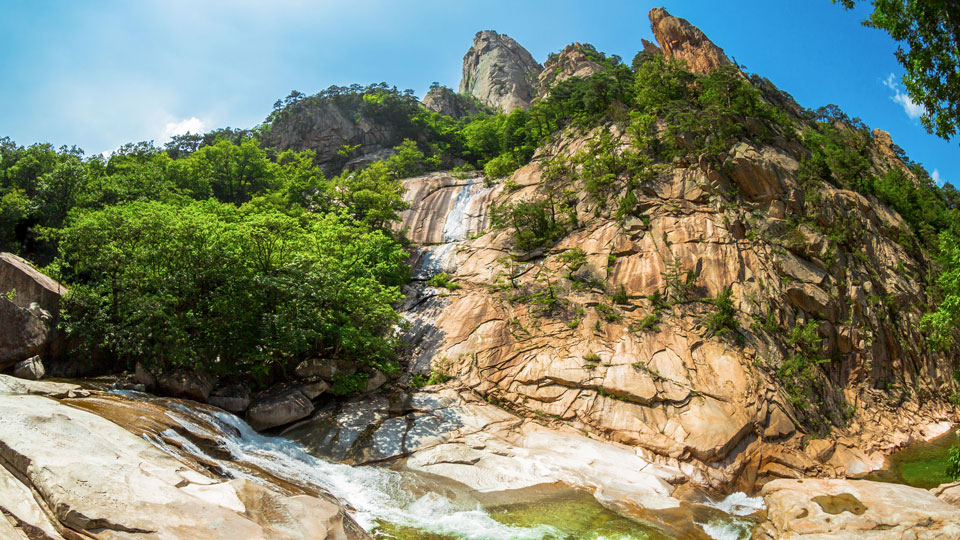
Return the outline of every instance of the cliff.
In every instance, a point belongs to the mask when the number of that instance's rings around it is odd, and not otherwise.
[[[472,95],[488,106],[508,113],[518,108],[528,108],[537,94],[535,83],[543,67],[533,59],[528,51],[507,35],[491,31],[483,31],[476,34],[472,47],[465,54],[463,62],[463,73],[459,88],[460,92]]]

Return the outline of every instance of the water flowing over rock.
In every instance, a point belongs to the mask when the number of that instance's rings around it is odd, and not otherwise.
[[[662,52],[667,59],[683,60],[691,72],[702,74],[707,73],[722,65],[731,64],[731,62],[722,50],[707,38],[703,32],[684,19],[672,16],[664,8],[655,8],[650,10],[649,15],[654,36],[660,46]]]
[[[115,539],[155,538],[160,539],[338,539],[365,537],[362,532],[347,533],[342,510],[328,498],[276,489],[245,479],[228,480],[211,475],[201,463],[177,457],[147,441],[152,437],[175,437],[172,425],[184,429],[163,413],[151,413],[148,406],[125,409],[126,404],[105,398],[61,402],[37,394],[52,383],[6,384],[7,377],[0,376],[0,483],[0,511],[12,520],[0,519],[8,534],[5,538],[62,540],[80,538]],[[85,409],[116,412],[130,409],[131,416],[114,418],[121,424],[134,418],[150,437],[142,437]]]
[[[464,56],[462,78],[460,84],[459,91],[476,97],[483,103],[495,109],[508,113],[518,108],[527,109],[537,95],[536,80],[543,67],[533,59],[529,52],[507,35],[488,30],[476,33],[473,45]]]

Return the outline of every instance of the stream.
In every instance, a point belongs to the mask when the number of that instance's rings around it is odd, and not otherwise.
[[[345,465],[308,454],[300,445],[288,439],[260,434],[234,415],[208,406],[129,391],[113,391],[99,400],[79,400],[74,406],[99,412],[110,418],[110,407],[147,405],[169,418],[174,426],[157,433],[144,431],[142,436],[164,451],[181,458],[186,455],[222,475],[313,492],[323,492],[337,498],[353,518],[375,538],[406,540],[466,539],[475,540],[664,540],[672,538],[693,538],[735,540],[749,538],[754,521],[745,517],[763,509],[762,500],[736,493],[723,500],[684,506],[674,510],[680,527],[669,531],[662,525],[672,517],[660,515],[653,519],[622,514],[605,508],[588,492],[554,484],[506,492],[478,493],[452,481],[404,469],[401,462],[390,467]]]

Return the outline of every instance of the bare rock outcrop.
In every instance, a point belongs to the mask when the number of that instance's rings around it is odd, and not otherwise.
[[[488,106],[508,113],[518,108],[527,109],[537,95],[536,80],[543,68],[533,58],[528,51],[507,35],[488,30],[476,33],[473,45],[464,56],[462,76],[459,88],[460,92],[472,95]]]
[[[431,111],[458,119],[476,114],[485,109],[485,107],[473,98],[455,92],[450,88],[443,86],[432,87],[423,99],[422,103],[424,107]]]
[[[539,97],[547,95],[550,86],[557,82],[576,77],[587,78],[605,68],[599,61],[602,57],[591,44],[574,43],[566,46],[560,53],[551,55],[544,64],[543,70],[538,77]]]
[[[326,173],[337,172],[346,161],[338,154],[343,146],[358,147],[355,151],[360,154],[358,158],[386,150],[399,142],[397,127],[384,122],[380,122],[366,117],[349,114],[330,100],[306,100],[288,107],[288,113],[271,125],[270,129],[263,134],[263,145],[285,150],[290,149],[299,151],[312,150],[317,154],[316,160],[324,169]]]
[[[41,354],[59,355],[62,345],[62,338],[57,329],[60,297],[67,290],[53,279],[43,274],[23,259],[10,253],[0,253],[0,328],[0,371],[19,362]]]
[[[664,8],[654,8],[648,13],[655,38],[659,44],[662,52],[667,59],[681,60],[685,62],[690,71],[701,74],[707,73],[723,65],[732,64],[722,49],[717,46],[700,30],[684,19],[672,16]]]
[[[286,493],[249,480],[216,478],[197,462],[191,464],[155,447],[147,436],[142,437],[86,409],[97,410],[97,403],[79,400],[74,407],[43,396],[5,393],[16,390],[16,385],[3,385],[4,376],[0,380],[0,407],[5,412],[0,417],[0,516],[0,531],[5,538],[62,540],[75,538],[124,539],[314,539],[344,540],[365,535],[348,533],[344,525],[349,521],[336,503],[311,495]],[[162,413],[152,416],[149,406],[131,409],[128,421],[145,427],[156,423],[162,431],[171,420]],[[52,383],[29,383],[48,386]],[[150,435],[159,440],[158,432]]]
[[[918,279],[926,262],[913,258],[898,241],[903,219],[878,201],[824,183],[815,195],[800,186],[796,148],[784,141],[735,144],[717,164],[675,162],[634,192],[639,215],[618,221],[597,210],[579,180],[565,179],[546,186],[540,158],[562,159],[588,147],[593,134],[569,134],[544,149],[506,183],[485,184],[440,173],[405,180],[407,209],[403,226],[412,242],[415,278],[423,280],[442,270],[460,287],[454,291],[423,291],[410,296],[404,312],[415,331],[413,369],[422,374],[440,370],[474,393],[524,414],[555,421],[631,447],[650,461],[679,468],[691,482],[750,491],[775,478],[809,476],[859,476],[882,465],[884,455],[954,415],[944,402],[903,397],[910,406],[892,406],[885,380],[909,380],[939,395],[949,395],[950,373],[913,325],[929,303]],[[514,251],[512,229],[489,229],[491,208],[504,203],[535,200],[563,190],[579,195],[573,203],[577,224],[558,244],[529,253]],[[729,285],[736,300],[738,339],[720,338],[703,325],[713,306],[696,298],[712,298]],[[793,359],[792,327],[812,327],[814,355],[825,360],[799,379],[780,368]],[[669,293],[688,270],[695,272],[690,300],[659,307],[650,297]],[[803,449],[811,433],[830,425],[829,444],[810,454]],[[839,230],[855,236],[860,255],[849,251],[826,233]],[[582,249],[582,260],[574,268],[560,255]],[[813,217],[806,225],[787,219],[797,213]],[[611,296],[617,290],[623,296],[616,305]]]
[[[754,532],[753,539],[760,540],[790,538],[799,540],[810,539],[836,539],[897,540],[908,538],[922,540],[960,537],[960,509],[939,499],[930,491],[897,484],[863,481],[806,479],[800,480],[784,480],[771,481],[761,491],[768,509],[767,518]]]

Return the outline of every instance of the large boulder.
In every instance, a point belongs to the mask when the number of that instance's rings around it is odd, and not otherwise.
[[[733,64],[722,50],[711,41],[707,37],[702,31],[684,19],[672,16],[664,8],[655,8],[650,10],[649,15],[652,31],[665,57],[686,62],[688,69],[694,73],[705,74],[723,65]]]
[[[40,380],[45,376],[46,372],[42,359],[38,356],[35,356],[19,362],[14,367],[13,373],[15,377],[32,380]]]
[[[57,330],[60,297],[67,291],[58,282],[40,272],[24,259],[10,253],[0,253],[0,338],[0,370],[6,369],[20,361],[42,354],[59,355],[62,349],[62,336]]]
[[[250,426],[259,431],[291,423],[309,416],[315,410],[312,402],[300,389],[291,387],[274,390],[254,400],[246,412],[246,419]]]
[[[458,91],[477,97],[484,104],[507,113],[519,108],[526,109],[537,95],[536,80],[543,68],[536,62],[528,51],[507,35],[489,31],[478,32],[475,36],[473,45],[464,56],[462,77]]]
[[[53,339],[56,332],[52,316],[43,310],[36,304],[32,304],[30,308],[22,308],[4,296],[0,296],[0,360],[0,370],[3,370],[21,361],[44,352]]]
[[[0,294],[5,296],[9,295],[14,304],[22,308],[27,308],[34,303],[54,317],[59,316],[59,306],[60,298],[67,290],[55,280],[45,275],[36,269],[27,261],[10,253],[0,253]]]
[[[857,480],[806,479],[800,480],[781,479],[768,482],[761,491],[768,510],[767,520],[754,531],[753,539],[760,540],[787,538],[796,539],[872,540],[931,539],[960,538],[960,512],[957,508],[939,499],[929,491],[904,485]]]
[[[247,409],[251,402],[251,398],[249,390],[243,384],[231,384],[219,387],[213,390],[207,400],[208,403],[215,406],[235,414],[241,414]]]
[[[157,387],[160,392],[165,395],[190,399],[203,402],[207,401],[216,383],[211,377],[195,371],[183,369],[174,369],[160,375],[157,379]]]
[[[60,540],[79,538],[172,540],[177,539],[252,539],[265,540],[322,539],[341,540],[365,536],[345,529],[345,522],[350,523],[336,503],[309,495],[289,495],[247,480],[226,480],[214,477],[198,464],[188,464],[161,450],[143,438],[100,416],[44,397],[27,395],[0,395],[0,463],[0,526],[2,538],[38,538]],[[15,534],[1,526],[9,520],[15,524]]]

